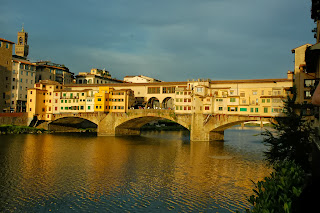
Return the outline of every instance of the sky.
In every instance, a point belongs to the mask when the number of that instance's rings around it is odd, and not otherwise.
[[[1,0],[0,13],[0,37],[17,43],[17,32],[21,30],[22,24],[29,37],[29,56],[30,61],[49,60],[55,63],[66,65],[72,73],[90,72],[91,68],[107,69],[113,78],[122,79],[128,75],[144,75],[165,81],[183,81],[194,79],[229,80],[246,79],[286,78],[287,70],[294,70],[294,55],[290,50],[307,43],[313,44],[316,42],[311,31],[316,26],[310,16],[311,0],[156,0],[56,0],[52,1],[40,0]]]

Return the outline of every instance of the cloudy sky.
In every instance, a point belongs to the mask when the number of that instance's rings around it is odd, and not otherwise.
[[[145,75],[166,81],[184,81],[188,79],[209,78],[213,80],[249,79],[266,78],[285,78],[288,70],[292,70],[294,66],[294,56],[290,50],[306,43],[316,43],[311,30],[316,26],[310,16],[311,0],[132,0],[54,0],[50,1],[42,0],[1,0],[0,15],[0,37],[17,42],[17,32],[21,30],[22,23],[29,34],[30,60],[49,60],[55,63],[64,64],[74,73],[83,72],[89,72],[91,68],[107,68],[113,77],[120,79],[127,75]]]

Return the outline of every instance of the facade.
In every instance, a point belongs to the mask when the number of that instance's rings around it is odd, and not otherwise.
[[[36,66],[32,63],[27,60],[25,60],[21,57],[13,56],[12,63],[11,89],[11,93],[10,110],[12,112],[26,112],[27,96],[27,89],[32,88],[33,88],[35,82],[36,70]]]
[[[123,83],[123,81],[111,78],[109,71],[93,68],[90,73],[82,72],[75,76],[76,80],[76,84],[99,84],[116,83]]]
[[[297,91],[297,97],[296,102],[300,104],[305,103],[311,103],[312,90],[315,86],[318,79],[315,72],[309,69],[307,70],[305,54],[306,54],[306,50],[313,46],[310,44],[306,44],[293,49],[291,52],[295,54],[294,75],[294,83],[296,87]]]
[[[156,79],[149,77],[141,75],[136,75],[138,76],[126,76],[124,77],[124,81],[130,83],[147,83],[162,82],[161,80]]]
[[[11,83],[12,63],[12,53],[14,42],[6,40],[7,39],[0,38],[0,78],[2,82],[1,81],[0,88],[0,112],[8,112],[10,111],[10,107],[11,87]]]
[[[293,73],[288,71],[288,78],[282,79],[267,79],[245,80],[216,81],[206,80],[202,80],[182,82],[137,83],[115,84],[105,85],[113,88],[114,90],[129,89],[133,91],[135,99],[134,108],[141,108],[170,109],[174,109],[176,114],[189,114],[193,113],[212,114],[239,114],[257,116],[276,116],[282,114],[283,100],[290,91],[293,84]],[[76,85],[71,88],[83,89],[87,88],[98,89],[100,85]]]
[[[51,61],[41,61],[39,62],[35,62],[36,68],[36,82],[38,82],[42,80],[47,80],[59,82],[61,84],[70,84],[74,81],[73,80],[74,73],[70,72],[68,68],[63,65],[50,62]]]
[[[133,94],[132,90],[128,89],[116,90],[109,87],[86,88],[86,89],[74,87],[65,87],[61,84],[57,82],[48,80],[42,80],[39,82],[34,84],[34,88],[27,89],[27,112],[30,120],[36,116],[38,120],[52,120],[55,114],[66,113],[77,113],[100,112],[126,112],[128,108],[132,107],[135,100]]]
[[[60,96],[61,92],[63,89],[63,85],[57,82],[48,80],[44,80],[34,84],[34,88],[32,88],[28,89],[27,100],[27,109],[28,117],[30,118],[34,118],[32,117],[37,116],[39,120],[50,120],[52,119],[52,115],[56,113],[60,113],[59,106],[60,108]]]

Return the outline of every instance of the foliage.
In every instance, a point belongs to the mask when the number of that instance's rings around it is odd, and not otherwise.
[[[309,156],[312,150],[312,146],[313,136],[315,132],[311,126],[311,123],[305,119],[301,112],[302,106],[295,103],[296,97],[296,93],[294,88],[292,97],[288,96],[286,101],[284,101],[284,117],[275,117],[276,122],[273,123],[273,127],[275,131],[266,130],[261,134],[265,136],[264,143],[269,146],[269,150],[264,153],[266,157],[268,162],[272,164],[286,160],[294,161],[303,168],[306,172],[310,171],[310,167]]]
[[[47,130],[41,129],[40,129],[32,127],[24,126],[6,125],[0,125],[0,134],[18,134],[35,133],[42,133],[46,131]]]
[[[251,196],[248,200],[253,206],[252,210],[247,210],[247,212],[256,213],[270,212],[281,213],[287,213],[291,212],[294,208],[292,207],[298,199],[302,191],[305,181],[305,174],[303,170],[300,166],[296,164],[292,161],[284,161],[274,166],[274,172],[272,172],[270,177],[265,177],[263,181],[259,181],[255,186],[253,190],[255,194]]]

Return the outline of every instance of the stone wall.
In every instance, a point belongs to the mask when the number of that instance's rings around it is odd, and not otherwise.
[[[28,124],[28,120],[27,113],[0,113],[0,125],[12,125],[27,126]]]

